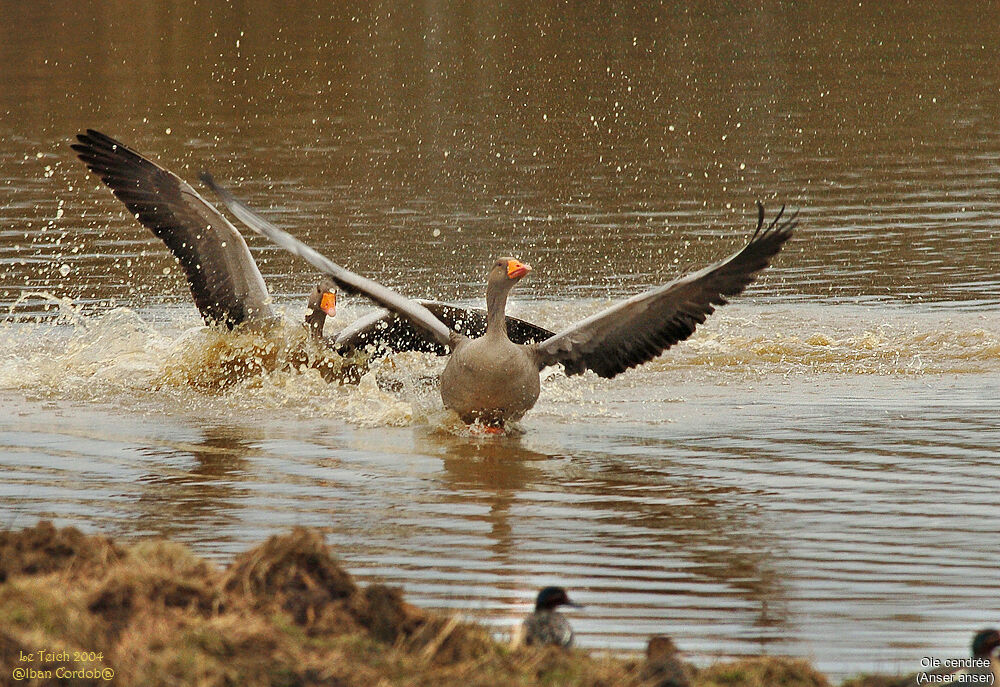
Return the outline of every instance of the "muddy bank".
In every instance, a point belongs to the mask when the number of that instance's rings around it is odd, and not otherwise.
[[[191,685],[206,686],[247,685],[365,687],[378,685],[477,686],[562,685],[738,687],[823,687],[830,683],[802,660],[775,658],[743,660],[696,669],[675,659],[670,641],[653,642],[648,657],[620,658],[550,648],[516,647],[494,638],[483,628],[455,617],[422,610],[405,602],[399,589],[377,584],[361,587],[338,563],[317,532],[301,529],[270,539],[221,568],[166,540],[126,544],[43,522],[31,528],[0,533],[0,685]]]

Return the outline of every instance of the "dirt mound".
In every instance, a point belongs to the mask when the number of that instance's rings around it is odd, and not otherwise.
[[[136,614],[152,614],[163,613],[170,609],[180,609],[188,613],[206,617],[220,612],[223,608],[223,600],[218,588],[221,572],[212,565],[195,557],[184,546],[164,541],[149,541],[134,545],[119,563],[108,568],[105,577],[99,581],[87,598],[87,609],[107,622],[108,633],[115,634],[120,632]]]
[[[491,642],[485,633],[430,613],[406,603],[400,589],[374,583],[362,591],[330,553],[318,532],[297,528],[287,535],[274,536],[258,547],[236,558],[225,574],[221,585],[228,599],[237,604],[260,610],[277,607],[288,613],[294,622],[310,634],[327,636],[362,631],[380,642],[403,645],[410,651],[422,652],[439,663],[453,663],[479,654]]]
[[[337,613],[337,620],[344,620],[345,603],[358,595],[358,588],[349,574],[341,568],[329,553],[320,533],[296,527],[289,535],[273,536],[263,544],[236,558],[225,575],[222,585],[228,595],[259,609],[276,604],[289,613],[297,624],[312,627],[325,616],[328,611]]]
[[[88,536],[73,527],[56,529],[51,522],[41,521],[35,526],[19,531],[0,531],[0,582],[6,581],[9,576],[21,574],[34,575],[63,571],[73,576],[80,574],[92,574],[95,569],[101,569],[121,558],[125,553],[109,539],[97,536]]]

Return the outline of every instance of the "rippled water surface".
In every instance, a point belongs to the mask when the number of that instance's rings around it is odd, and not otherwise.
[[[740,3],[727,9],[578,7],[553,3],[374,5],[353,12],[325,6],[165,2],[141,8],[116,0],[68,7],[5,2],[0,31],[0,310],[0,519],[19,527],[43,518],[124,537],[168,534],[220,560],[294,524],[320,527],[354,573],[403,585],[419,605],[462,610],[507,632],[543,584],[563,583],[585,607],[571,617],[582,645],[635,651],[651,633],[668,633],[695,659],[766,652],[806,656],[837,677],[865,670],[912,671],[922,656],[963,655],[975,629],[1000,622],[997,446],[1000,441],[1000,280],[997,276],[1000,151],[1000,12],[992,5],[920,9],[901,3],[806,7],[789,3]],[[763,278],[668,355],[612,380],[545,373],[539,405],[507,437],[474,436],[443,411],[434,383],[444,361],[419,354],[398,355],[375,366],[358,386],[329,385],[314,371],[284,365],[316,273],[253,236],[247,239],[288,326],[268,335],[224,333],[203,328],[174,258],[74,159],[68,142],[87,126],[115,135],[192,181],[208,168],[269,217],[339,261],[410,294],[480,304],[485,265],[509,252],[536,266],[514,293],[513,314],[555,328],[733,251],[752,229],[757,198],[773,213],[782,202],[800,209],[801,229]],[[346,325],[369,307],[351,299],[331,327]]]

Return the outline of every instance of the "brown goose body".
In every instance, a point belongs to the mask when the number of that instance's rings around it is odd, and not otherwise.
[[[507,297],[514,284],[530,272],[530,267],[512,258],[499,258],[489,272],[486,291],[487,313],[486,331],[480,338],[452,334],[452,354],[441,376],[440,391],[444,405],[455,412],[467,423],[479,422],[489,426],[502,426],[505,422],[519,419],[534,406],[540,392],[539,370],[531,347],[512,342],[508,335],[505,312]]]
[[[499,426],[508,421],[518,420],[535,405],[540,393],[539,371],[528,346],[512,343],[504,333],[489,332],[477,339],[462,339],[455,347],[441,376],[440,391],[444,406],[456,412],[465,423],[479,422],[486,425]]]
[[[744,248],[719,262],[618,303],[534,344],[518,345],[508,338],[505,309],[509,291],[531,268],[511,258],[500,258],[491,268],[487,282],[487,323],[484,335],[473,339],[452,329],[423,304],[342,267],[255,213],[206,175],[201,177],[244,224],[310,263],[348,293],[362,294],[411,324],[416,332],[432,344],[452,350],[452,355],[442,375],[440,389],[443,402],[466,422],[481,422],[494,426],[522,417],[535,403],[539,394],[539,372],[549,365],[562,364],[568,376],[590,370],[607,379],[651,360],[690,335],[719,306],[743,291],[780,250],[797,225],[796,213],[784,219],[784,206],[766,227],[763,207],[759,202],[757,228]]]

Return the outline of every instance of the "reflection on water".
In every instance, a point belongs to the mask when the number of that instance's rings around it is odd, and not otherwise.
[[[253,467],[246,458],[253,449],[253,444],[243,431],[227,426],[210,426],[203,429],[203,435],[196,443],[154,446],[141,452],[148,461],[158,466],[168,466],[179,463],[174,470],[153,472],[138,479],[143,486],[141,495],[133,505],[135,515],[139,517],[145,531],[161,536],[188,539],[207,529],[224,529],[233,525],[237,519],[235,515],[239,502],[251,497],[252,493],[239,485],[243,477]],[[263,438],[260,432],[247,431],[248,435]]]
[[[171,534],[220,559],[294,523],[320,527],[357,573],[402,584],[423,605],[465,609],[506,630],[542,584],[563,583],[589,607],[573,617],[584,645],[637,649],[648,634],[667,632],[696,657],[765,651],[807,655],[838,676],[863,669],[914,670],[920,656],[963,654],[973,629],[998,622],[993,513],[1000,362],[1000,281],[994,256],[1000,211],[997,73],[991,51],[1000,38],[997,7],[738,3],[721,7],[450,3],[314,7],[224,2],[133,4],[112,0],[66,6],[8,2],[0,38],[5,80],[0,107],[0,520],[21,526],[43,516],[120,535]],[[381,362],[355,387],[328,385],[316,372],[291,370],[280,356],[296,324],[270,342],[202,329],[175,261],[73,157],[67,143],[86,126],[107,130],[191,180],[208,168],[276,220],[340,261],[413,295],[479,303],[484,268],[496,254],[514,253],[537,268],[516,293],[512,312],[553,328],[734,249],[753,226],[755,199],[801,207],[801,229],[763,279],[668,356],[618,378],[545,376],[541,400],[516,433],[499,439],[471,437],[444,413],[432,383],[443,361],[412,354]],[[248,238],[270,288],[292,324],[316,275],[255,237]],[[365,311],[348,302],[337,326]],[[379,387],[378,375],[390,376],[399,392]]]

